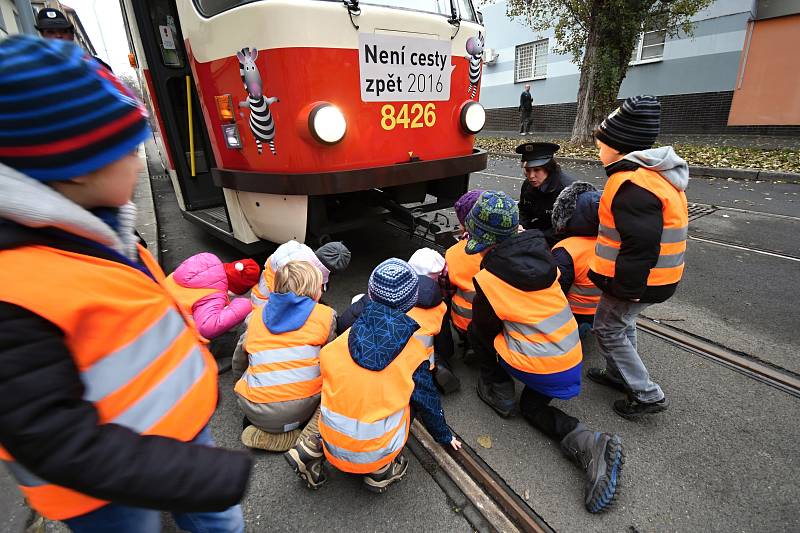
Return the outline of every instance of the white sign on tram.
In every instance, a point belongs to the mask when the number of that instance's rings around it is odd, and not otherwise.
[[[359,63],[361,100],[366,102],[419,101],[449,101],[451,76],[454,67],[451,60],[451,42],[433,39],[362,33],[359,36]]]

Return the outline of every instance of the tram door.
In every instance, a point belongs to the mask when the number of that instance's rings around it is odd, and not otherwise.
[[[210,171],[215,164],[194,82],[188,62],[174,0],[132,0],[137,24],[139,28],[156,98],[158,102],[162,119],[164,140],[171,154],[187,211],[214,207],[224,205],[224,197],[221,188],[214,185]],[[187,76],[191,106],[192,133],[194,148],[194,172],[192,172],[192,162],[190,146],[190,120],[187,93]]]

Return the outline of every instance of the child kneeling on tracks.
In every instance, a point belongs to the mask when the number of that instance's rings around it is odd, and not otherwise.
[[[159,531],[162,511],[171,511],[179,527],[191,531],[245,531],[241,509],[237,504],[246,490],[252,460],[249,454],[215,448],[208,425],[217,405],[217,370],[214,361],[164,285],[165,275],[153,257],[135,241],[135,206],[131,201],[142,165],[136,149],[151,135],[143,105],[110,73],[72,42],[13,36],[0,41],[0,227],[0,336],[0,457],[15,477],[30,506],[45,517],[65,522],[72,531]],[[43,101],[58,108],[56,113],[41,113]]]
[[[467,225],[470,235],[465,249],[467,254],[485,253],[481,270],[474,278],[476,294],[473,303],[473,319],[468,329],[476,353],[482,360],[478,384],[478,396],[501,416],[509,418],[515,411],[514,377],[525,385],[518,403],[521,413],[532,425],[561,444],[562,451],[585,471],[587,476],[584,492],[585,507],[592,513],[603,511],[613,504],[617,494],[624,457],[620,436],[590,431],[575,418],[550,405],[553,398],[569,399],[580,393],[582,350],[576,322],[557,280],[558,274],[543,233],[535,229],[518,233],[518,207],[506,193],[488,191],[482,194],[468,216]]]
[[[594,253],[599,225],[598,210],[601,195],[591,183],[577,181],[563,189],[554,203],[552,217],[553,231],[560,240],[552,249],[553,257],[560,273],[559,283],[566,296],[579,327],[580,338],[584,339],[590,334],[601,292],[588,277],[589,265]]]
[[[165,281],[170,291],[189,313],[201,335],[210,340],[220,336],[243,322],[253,308],[248,298],[239,298],[229,299],[228,292],[238,295],[246,294],[258,282],[260,270],[256,262],[251,259],[245,259],[225,264],[214,254],[203,252],[185,259]]]
[[[321,350],[320,359],[323,382],[318,435],[301,438],[296,446],[285,454],[287,461],[310,488],[317,489],[326,479],[322,463],[325,458],[340,471],[363,475],[366,489],[381,493],[405,475],[409,460],[401,453],[410,429],[412,405],[436,441],[460,449],[461,443],[453,437],[445,421],[439,397],[431,376],[426,348],[415,336],[420,326],[406,314],[416,304],[418,292],[418,276],[407,263],[392,257],[376,267],[369,279],[369,301],[350,329]]]
[[[265,305],[256,309],[249,319],[244,344],[247,360],[240,351],[234,353],[233,369],[236,375],[246,369],[234,387],[240,407],[251,424],[244,429],[241,437],[242,443],[251,448],[284,452],[294,446],[301,433],[301,426],[305,425],[304,432],[310,435],[317,434],[318,409],[322,384],[319,362],[320,349],[335,338],[336,315],[333,309],[318,303],[322,293],[323,278],[319,269],[306,261],[290,261],[275,273],[274,291]]]
[[[439,278],[444,267],[444,258],[432,249],[424,248],[415,252],[410,259],[409,264],[418,275],[418,295],[417,302],[407,314],[421,326],[415,336],[424,344],[429,355],[430,369],[433,373],[436,385],[445,394],[457,391],[461,384],[440,355],[442,335],[450,333],[442,331],[447,308],[443,299]],[[347,310],[343,312],[337,324],[337,330],[339,334],[349,329],[370,301],[369,295],[359,295]]]

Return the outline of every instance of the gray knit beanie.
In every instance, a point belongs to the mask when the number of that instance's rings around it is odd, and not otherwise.
[[[351,258],[351,253],[347,247],[341,242],[330,242],[325,244],[316,250],[315,254],[322,263],[332,272],[340,272],[346,269],[349,265]]]

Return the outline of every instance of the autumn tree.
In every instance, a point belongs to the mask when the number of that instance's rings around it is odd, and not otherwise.
[[[570,54],[580,67],[580,78],[577,99],[577,115],[573,128],[571,142],[583,144],[591,143],[591,132],[616,105],[617,97],[641,31],[664,30],[670,37],[682,32],[691,34],[692,28],[691,17],[700,10],[710,5],[714,0],[507,0],[507,16],[522,17],[533,30],[539,32],[554,28],[556,41],[555,52]]]

